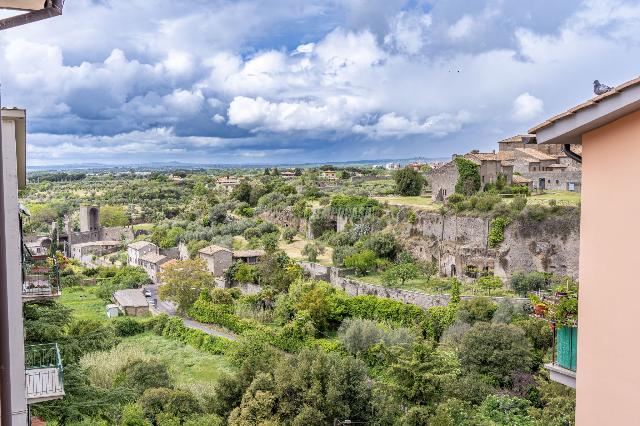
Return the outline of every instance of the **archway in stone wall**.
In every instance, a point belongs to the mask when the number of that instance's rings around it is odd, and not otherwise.
[[[89,211],[89,229],[92,231],[98,230],[99,226],[99,211],[97,207],[91,207]]]
[[[451,277],[455,277],[457,275],[456,266],[455,264],[451,264],[450,267],[450,275]]]

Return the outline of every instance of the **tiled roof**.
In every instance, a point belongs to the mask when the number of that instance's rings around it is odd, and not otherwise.
[[[146,241],[138,241],[136,242],[135,242],[128,244],[128,247],[138,250],[139,250],[147,246],[148,245],[153,245],[153,243]]]
[[[163,255],[154,253],[149,253],[142,255],[139,259],[143,261],[149,262],[154,264],[158,264],[167,259],[167,257]]]
[[[541,161],[548,160],[555,160],[556,158],[536,149],[530,148],[516,148],[516,150],[528,156]]]
[[[547,127],[576,113],[592,107],[596,105],[601,101],[611,96],[615,96],[627,89],[640,85],[640,77],[634,79],[617,86],[610,91],[594,97],[587,101],[572,108],[553,117],[552,117],[545,121],[530,129],[528,133],[535,133]]]
[[[525,177],[519,175],[515,175],[515,173],[512,177],[512,182],[515,184],[526,184],[531,182],[531,180]]]
[[[224,247],[216,245],[211,245],[199,250],[199,254],[200,253],[207,255],[213,255],[213,254],[221,251],[225,251],[230,252],[230,250]]]
[[[497,152],[487,153],[471,152],[465,155],[464,157],[470,160],[478,162],[485,161],[511,161],[515,159],[515,155],[513,151],[499,151]]]
[[[126,289],[122,290],[119,290],[114,293],[114,298],[119,305],[125,307],[143,307],[148,306],[148,302],[141,289]]]
[[[173,264],[177,263],[177,259],[171,259],[163,263],[160,267],[162,269],[164,269]]]
[[[524,135],[520,134],[522,135],[516,135],[499,141],[499,143],[506,143],[523,142],[523,139],[526,139],[535,138],[535,135],[530,134]]]
[[[263,250],[258,249],[256,250],[242,250],[234,251],[232,256],[238,258],[243,257],[260,257],[265,255],[267,253]]]

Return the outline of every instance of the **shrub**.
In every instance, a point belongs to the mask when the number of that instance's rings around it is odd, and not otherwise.
[[[488,243],[490,247],[495,248],[499,246],[504,240],[504,232],[509,222],[507,218],[499,216],[491,220],[489,235],[488,238]]]
[[[297,235],[297,231],[295,229],[291,228],[287,228],[282,232],[282,236],[284,240],[288,243],[292,243],[293,242],[296,235]]]
[[[158,417],[162,417],[163,414],[177,417],[179,419],[187,418],[202,411],[200,405],[194,395],[189,392],[182,390],[175,390],[167,388],[154,388],[147,389],[141,397],[139,403],[146,417],[150,419],[154,422],[158,422]]]
[[[338,332],[338,336],[341,342],[349,353],[356,355],[367,351],[372,346],[381,341],[384,333],[382,329],[378,327],[376,322],[370,320],[354,318],[356,319],[346,319],[342,324]]]
[[[192,318],[200,322],[219,325],[237,333],[241,333],[254,327],[256,323],[253,321],[242,319],[232,313],[231,307],[226,305],[220,305],[212,303],[199,299],[192,306],[188,311],[188,315]]]
[[[394,174],[394,178],[397,193],[404,196],[419,196],[421,191],[425,183],[424,177],[418,172],[409,168],[403,168],[405,169],[397,170]]]
[[[307,256],[310,262],[316,262],[318,255],[323,254],[325,250],[323,246],[316,241],[313,241],[306,244],[301,252],[302,255]]]
[[[393,234],[388,232],[382,233],[375,233],[368,237],[364,242],[363,247],[374,252],[377,257],[392,260],[396,258],[400,250],[400,246]]]
[[[200,330],[187,328],[184,324],[182,319],[176,317],[172,317],[165,322],[163,329],[160,334],[165,337],[173,339],[210,353],[215,354],[224,354],[229,348],[233,346],[233,342],[224,338],[212,336]]]
[[[124,385],[129,388],[134,390],[141,395],[147,389],[159,387],[171,387],[172,384],[165,364],[156,360],[138,360],[125,367],[124,372]]]
[[[511,277],[509,283],[512,289],[521,296],[526,296],[529,292],[541,290],[547,288],[547,274],[540,272],[534,271],[529,273],[519,272],[514,273]]]
[[[463,337],[460,345],[459,356],[462,367],[467,373],[476,373],[489,376],[499,385],[508,385],[514,373],[530,371],[532,358],[532,348],[522,329],[513,325],[493,324],[480,322],[472,327]]]
[[[478,297],[468,300],[464,300],[459,304],[458,313],[458,317],[460,320],[469,324],[473,324],[477,322],[487,322],[491,321],[498,306],[488,298],[484,297]]]
[[[118,317],[113,320],[113,324],[115,329],[116,334],[120,337],[126,337],[135,335],[144,332],[145,328],[143,323],[131,317]]]
[[[332,255],[332,261],[335,267],[344,267],[344,259],[356,253],[357,253],[357,249],[350,245],[345,245],[343,246],[338,246],[334,248]]]
[[[488,276],[483,276],[476,279],[475,284],[483,290],[488,292],[490,295],[491,290],[495,290],[503,288],[503,282],[499,277],[492,275],[486,275]]]

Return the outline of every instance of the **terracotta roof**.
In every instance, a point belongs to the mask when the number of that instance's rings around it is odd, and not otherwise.
[[[177,263],[177,259],[171,259],[165,262],[161,265],[160,266],[161,269],[164,269],[173,264]]]
[[[478,162],[485,161],[510,161],[515,159],[515,155],[513,151],[499,151],[497,152],[487,153],[471,152],[463,156],[470,160]]]
[[[541,161],[548,160],[555,160],[556,158],[536,149],[530,148],[516,148],[516,150],[524,154]]]
[[[242,250],[234,251],[232,256],[238,258],[243,257],[261,257],[265,255],[267,253],[263,250],[257,249],[255,250]]]
[[[121,306],[126,307],[143,307],[148,306],[148,302],[141,289],[125,289],[123,290],[119,290],[114,293],[114,298],[117,303]]]
[[[515,175],[515,173],[512,177],[512,182],[515,184],[526,184],[531,182],[531,180],[525,177],[519,175]]]
[[[154,245],[153,243],[146,241],[137,241],[139,242],[134,242],[127,245],[129,246],[126,246],[134,249],[139,250],[147,246],[148,245]]]
[[[199,250],[198,252],[207,255],[212,255],[215,253],[222,251],[230,252],[231,250],[228,249],[224,247],[217,245],[211,245],[206,247]]]
[[[499,141],[499,143],[506,143],[523,142],[523,139],[531,139],[536,137],[532,134],[528,134],[524,135],[520,134],[521,135],[516,135]]]
[[[593,107],[606,98],[620,94],[624,90],[640,85],[640,76],[617,86],[610,91],[598,96],[596,96],[587,101],[565,111],[535,126],[529,130],[529,133],[535,133],[547,127],[580,111]]]
[[[163,261],[167,259],[169,259],[165,256],[160,254],[152,253],[147,253],[139,257],[140,261],[141,260],[155,264],[158,264]]]

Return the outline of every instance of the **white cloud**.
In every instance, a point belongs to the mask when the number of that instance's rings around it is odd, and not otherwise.
[[[465,15],[462,17],[452,25],[448,29],[447,33],[450,38],[454,40],[464,39],[470,36],[475,25],[474,17],[473,19],[470,15]]]
[[[428,14],[422,14],[416,15],[405,12],[401,12],[392,20],[390,33],[386,35],[384,40],[386,45],[393,46],[399,50],[412,54],[418,53],[423,47],[425,43],[425,30],[432,25],[432,17]]]
[[[216,123],[221,124],[225,122],[226,121],[225,117],[220,114],[215,114],[212,118],[212,120]]]
[[[445,136],[450,133],[460,130],[463,124],[470,119],[467,111],[461,111],[455,115],[449,114],[441,114],[422,120],[409,119],[403,116],[400,116],[395,113],[390,113],[384,114],[374,125],[356,125],[353,130],[357,133],[363,133],[376,138],[395,137],[401,137],[409,135],[426,135]]]
[[[177,89],[174,92],[163,97],[163,101],[173,113],[180,115],[192,115],[200,111],[204,102],[204,95],[199,91],[193,91]]]
[[[523,93],[514,100],[513,104],[512,115],[515,120],[521,122],[525,122],[540,117],[544,109],[544,105],[543,101],[528,93]]]

